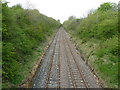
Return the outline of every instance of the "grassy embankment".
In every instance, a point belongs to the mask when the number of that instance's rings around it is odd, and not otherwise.
[[[77,19],[73,17],[70,17],[69,20],[65,21],[63,25],[66,30],[71,36],[73,40],[74,42],[75,40],[76,45],[80,51],[83,55],[87,63],[93,67],[97,73],[100,78],[101,78],[103,82],[106,87],[113,87],[117,88],[118,86],[118,56],[120,53],[119,54],[118,37],[118,16],[117,5],[112,3],[105,3],[101,5],[97,10],[90,12],[86,18]]]
[[[3,88],[6,87],[6,88],[11,87],[18,87],[18,85],[22,83],[23,79],[24,80],[31,70],[36,62],[38,61],[39,56],[41,56],[41,55],[44,50],[44,48],[49,40],[54,36],[57,29],[60,25],[60,23],[52,18],[46,16],[40,13],[39,12],[38,10],[34,9],[25,9],[18,5],[12,7],[8,7],[7,4],[8,3],[2,3],[2,39],[3,37],[2,46],[2,55],[3,53],[2,62],[2,66],[3,70],[2,72]]]

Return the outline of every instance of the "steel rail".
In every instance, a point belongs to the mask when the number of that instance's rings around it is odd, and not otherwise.
[[[64,44],[66,54],[67,60],[68,65],[70,74],[72,81],[73,87],[76,88],[77,86],[75,82],[75,81],[72,70],[70,66],[70,63],[68,58],[69,58],[67,54],[67,51],[65,43],[66,43],[65,40],[65,38],[63,34],[64,34],[63,31],[61,31],[62,33]]]
[[[78,64],[75,59],[75,56],[74,56],[70,46],[68,40],[67,41],[66,36],[65,38],[66,44],[68,44],[69,49],[73,57],[75,63],[78,69],[82,79],[86,88],[89,88],[89,85],[88,85],[86,80],[85,80],[81,71],[78,65]],[[66,34],[64,30],[63,32]],[[65,36],[67,35],[63,35]]]
[[[51,64],[49,69],[48,76],[46,82],[47,80],[46,87],[44,88],[49,88],[48,85],[50,80],[50,76],[52,68],[53,62],[53,58],[55,53],[56,45],[58,41],[59,31],[58,32],[56,35],[56,39],[55,42],[56,40],[54,48],[51,59]]]

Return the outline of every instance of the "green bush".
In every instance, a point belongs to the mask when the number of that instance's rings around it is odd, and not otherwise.
[[[17,62],[18,57],[17,56],[15,52],[15,47],[14,49],[13,44],[8,42],[6,43],[3,42],[3,47],[2,52],[3,50],[3,57],[2,55],[3,61],[2,60],[3,65],[2,63],[3,73],[3,80],[5,80],[12,81],[16,76],[17,78],[18,73],[17,75],[18,72],[17,72],[19,68],[19,62]]]
[[[94,50],[94,54],[97,58],[98,59],[94,60],[89,61],[96,64],[95,65],[98,70],[102,75],[100,76],[104,79],[103,80],[106,78],[105,82],[106,82],[108,86],[113,87],[117,87],[117,73],[118,69],[117,67],[119,58],[118,60],[118,58],[120,50],[120,47],[118,43],[118,23],[118,9],[117,4],[113,3],[102,3],[99,8],[89,14],[88,15],[86,18],[80,18],[78,22],[74,22],[78,20],[76,18],[65,21],[63,25],[66,30],[74,37],[78,39],[79,40],[80,38],[82,42],[81,45],[85,45],[90,43],[93,44],[92,48],[93,47],[94,49],[94,44],[96,44],[97,48]],[[80,50],[84,52],[84,53],[88,53],[90,51],[84,51],[84,49]],[[89,48],[91,49],[90,46]],[[87,56],[86,54],[85,56]],[[86,49],[86,46],[85,47]]]
[[[3,82],[8,82],[15,83],[18,78],[19,78],[18,74],[19,66],[26,63],[27,61],[27,57],[31,55],[35,49],[37,47],[41,44],[46,41],[46,38],[51,35],[55,32],[54,30],[60,26],[60,23],[52,18],[46,16],[40,13],[39,12],[38,10],[34,9],[25,9],[20,6],[21,5],[16,5],[12,7],[8,7],[7,4],[8,3],[2,3],[2,17],[3,15],[2,24],[2,28],[3,52],[3,73]]]

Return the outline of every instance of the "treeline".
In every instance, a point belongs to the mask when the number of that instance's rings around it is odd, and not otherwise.
[[[118,44],[118,5],[114,3],[108,3],[110,2],[101,4],[99,8],[93,11],[92,9],[87,16],[88,17],[78,19],[72,16],[68,20],[64,22],[64,28],[74,37],[78,40],[82,40],[80,44],[79,45],[80,49],[84,52],[85,56],[89,63],[90,61],[94,67],[95,69],[96,67],[97,72],[99,72],[101,77],[109,87],[117,87],[118,85],[118,55],[120,55],[119,49],[120,47]],[[86,47],[89,49],[84,49],[84,47]],[[92,58],[92,56],[95,56],[95,58]],[[86,53],[90,52],[89,53],[89,54]],[[82,46],[83,44],[83,48]]]
[[[40,13],[39,12],[38,10],[34,9],[25,9],[20,6],[22,5],[16,5],[12,7],[8,7],[7,3],[2,3],[2,47],[2,75],[3,83],[5,82],[9,82],[14,83],[15,79],[18,78],[19,78],[18,72],[21,65],[26,63],[27,61],[26,57],[32,55],[35,50],[40,44],[45,42],[48,36],[51,36],[55,30],[59,27],[60,23],[52,18],[46,16]]]

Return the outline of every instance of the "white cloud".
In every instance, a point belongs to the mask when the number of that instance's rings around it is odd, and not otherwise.
[[[82,15],[86,15],[89,10],[92,9],[96,9],[101,4],[104,2],[113,2],[117,3],[120,1],[118,0],[5,0],[11,3],[9,3],[9,6],[11,6],[15,5],[19,3],[20,4],[24,7],[26,7],[28,3],[27,1],[29,1],[33,6],[33,7],[37,9],[42,13],[50,17],[52,17],[56,19],[56,20],[60,19],[62,23],[65,20],[67,20],[69,16],[73,15],[77,17],[77,18],[82,17],[84,16]]]

